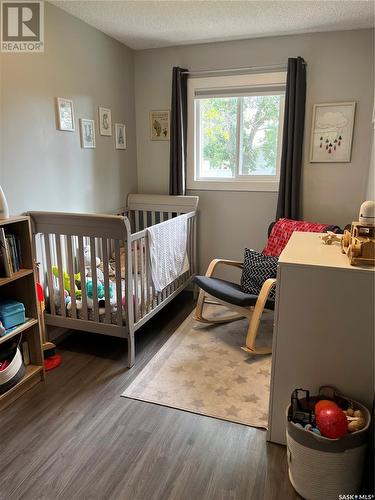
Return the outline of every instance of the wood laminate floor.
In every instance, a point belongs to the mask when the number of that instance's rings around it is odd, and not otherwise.
[[[47,382],[37,385],[0,414],[0,499],[80,499],[183,500],[224,499],[284,500],[300,498],[294,492],[288,480],[285,448],[266,442],[265,431],[172,409],[119,397],[125,388],[137,375],[193,308],[191,294],[182,294],[136,334],[136,366],[130,370],[126,369],[126,342],[108,337],[74,332],[58,346],[63,356],[63,365],[47,375]]]

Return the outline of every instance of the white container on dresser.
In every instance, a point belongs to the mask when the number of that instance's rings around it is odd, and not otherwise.
[[[320,386],[329,384],[335,386],[344,394],[364,404],[371,410],[374,394],[374,303],[375,267],[350,267],[348,257],[341,253],[340,244],[324,245],[318,233],[295,232],[280,256],[278,272],[277,300],[275,314],[270,401],[268,441],[286,444],[285,412],[292,392],[295,388],[309,389],[315,395]]]

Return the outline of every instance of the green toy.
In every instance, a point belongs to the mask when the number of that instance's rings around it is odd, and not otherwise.
[[[104,286],[98,279],[97,284],[97,295],[99,299],[103,299],[105,296],[105,291]],[[93,298],[93,287],[92,280],[90,279],[86,281],[86,287],[87,295],[89,298]],[[114,298],[113,297],[113,289],[112,285],[109,285],[109,289],[110,299]]]
[[[82,294],[82,293],[80,289],[78,289],[76,282],[80,282],[81,278],[80,277],[80,273],[76,273],[78,274],[74,274],[75,286],[74,284],[75,290],[74,289],[76,298],[80,298]],[[68,292],[71,296],[70,289],[70,278],[69,274],[65,271],[64,270],[63,275],[64,287]],[[57,279],[59,276],[58,267],[53,265],[52,270],[53,274]]]

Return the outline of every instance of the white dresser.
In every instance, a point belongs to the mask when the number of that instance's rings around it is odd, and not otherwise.
[[[290,400],[291,392],[296,388],[305,388],[315,395],[321,385],[329,384],[337,387],[342,393],[362,402],[371,409],[374,393],[374,303],[375,269],[371,267],[350,267],[347,256],[341,253],[340,244],[324,245],[318,233],[294,232],[279,259],[277,300],[274,329],[268,440],[285,445],[285,410]]]

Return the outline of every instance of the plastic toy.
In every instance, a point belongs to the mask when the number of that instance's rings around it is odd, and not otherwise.
[[[67,293],[71,293],[70,286],[70,278],[69,274],[65,271],[63,273],[64,288],[69,292]],[[78,273],[74,275],[75,285],[75,294],[78,299],[81,295],[81,291],[78,289],[77,285],[77,281],[80,282],[80,273]],[[59,271],[57,266],[53,266],[52,269],[53,275],[58,279],[59,275]]]
[[[105,295],[104,287],[102,283],[98,280],[97,283],[97,296],[99,299],[103,299]],[[87,296],[91,298],[93,298],[93,283],[91,279],[86,281],[86,286]]]
[[[315,427],[311,424],[306,424],[304,427],[305,430],[309,432],[312,432],[318,435],[321,435],[321,433],[317,427]]]
[[[333,439],[337,439],[347,434],[348,430],[347,418],[345,413],[337,406],[335,407],[331,406],[329,407],[323,407],[320,411],[316,416],[316,420],[317,426],[323,436]]]
[[[316,427],[313,427],[311,430],[312,432],[318,435],[322,435],[321,434],[320,430]]]
[[[314,414],[312,408],[312,402],[310,399],[310,395],[309,391],[300,388],[293,391],[291,397],[291,404],[289,408],[288,415],[288,421],[290,421],[304,425],[314,423]],[[300,393],[304,394],[306,398],[299,398]]]
[[[331,400],[324,399],[319,401],[315,404],[314,410],[315,414],[315,415],[319,414],[322,409],[325,408],[332,407],[336,407],[338,406],[335,402]]]

